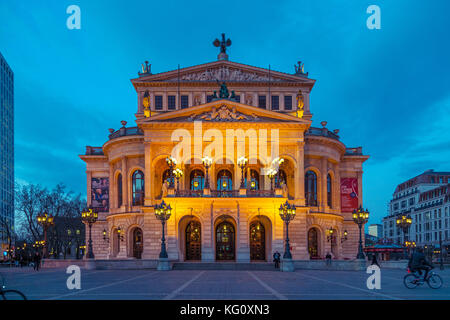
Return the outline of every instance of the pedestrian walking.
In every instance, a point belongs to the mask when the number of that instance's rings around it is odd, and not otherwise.
[[[380,269],[380,264],[379,266],[377,259],[377,254],[373,253],[375,254],[372,254],[372,260],[371,265],[377,265]]]
[[[277,250],[273,255],[273,259],[274,257],[273,261],[275,262],[275,268],[278,269],[279,269],[280,259],[281,256],[279,252]]]
[[[39,271],[41,261],[41,257],[39,253],[40,252],[36,252],[33,261],[34,259],[34,270]]]
[[[326,258],[326,265],[329,266],[331,265],[331,261],[332,257],[330,253],[328,252],[327,251]]]

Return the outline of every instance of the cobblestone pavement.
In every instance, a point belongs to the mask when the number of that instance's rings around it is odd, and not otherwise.
[[[81,270],[81,289],[68,289],[66,283],[68,276],[65,269],[46,269],[36,272],[29,268],[1,268],[0,272],[6,281],[7,288],[20,290],[30,299],[70,300],[75,299],[97,300],[122,299],[184,299],[188,300],[211,299],[228,299],[232,300],[249,299],[265,300],[278,299],[300,300],[309,299],[330,299],[334,300],[349,299],[382,299],[387,300],[410,299],[450,299],[450,269],[435,271],[445,280],[441,289],[431,289],[426,284],[415,289],[406,289],[403,284],[404,270],[381,269],[381,289],[368,290],[366,283],[369,273],[353,271],[336,271],[298,270],[292,273],[285,273],[273,271],[264,271],[174,270],[170,271],[142,270]]]

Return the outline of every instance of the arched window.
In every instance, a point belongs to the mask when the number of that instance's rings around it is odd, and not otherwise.
[[[256,170],[252,169],[250,171],[250,182],[248,186],[247,183],[247,172],[245,172],[245,187],[250,189],[251,190],[259,190],[259,183],[260,179],[259,178],[259,174]]]
[[[330,208],[332,207],[332,180],[330,174],[328,174],[327,177],[327,203]]]
[[[162,178],[162,183],[164,184],[165,181],[168,181],[169,186],[172,179],[172,185],[174,185],[174,175],[171,180],[170,173],[170,169],[166,169],[163,173]]]
[[[143,205],[144,203],[144,174],[139,170],[138,170],[133,173],[132,178],[132,194],[133,204],[134,206],[139,205]]]
[[[307,171],[305,175],[305,195],[306,205],[309,206],[317,206],[317,177],[314,171]]]
[[[204,188],[204,186],[205,180],[203,171],[202,171],[198,169],[194,169],[190,174],[190,189],[196,191],[205,189]]]
[[[122,174],[118,173],[120,174],[117,177],[117,205],[119,209],[122,205],[123,197],[122,178]]]
[[[224,191],[229,191],[233,190],[232,179],[232,175],[230,171],[226,170],[221,170],[217,175],[217,190]]]

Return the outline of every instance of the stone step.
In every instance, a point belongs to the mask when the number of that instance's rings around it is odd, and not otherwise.
[[[266,271],[277,271],[280,269],[275,269],[273,263],[261,262],[247,263],[225,262],[174,262],[172,268],[174,270],[243,270]]]

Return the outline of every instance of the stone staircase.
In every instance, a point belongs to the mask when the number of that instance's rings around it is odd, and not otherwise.
[[[275,269],[273,263],[261,262],[244,263],[228,262],[174,262],[172,268],[174,270],[238,270],[261,271],[279,271],[279,269]]]

